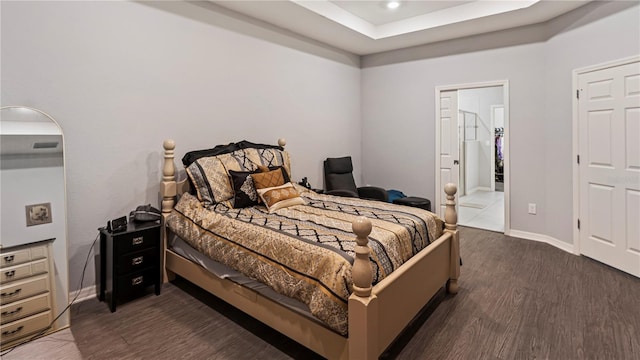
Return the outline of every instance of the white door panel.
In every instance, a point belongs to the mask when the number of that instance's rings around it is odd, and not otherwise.
[[[457,89],[450,91],[444,91],[440,93],[440,118],[437,120],[440,121],[440,189],[435,190],[440,192],[440,203],[437,207],[440,216],[444,216],[444,212],[446,201],[446,195],[444,192],[444,184],[451,183],[458,185],[458,179],[459,175],[458,168],[459,155],[458,140],[458,118]],[[458,195],[456,193],[456,205]]]
[[[583,254],[636,276],[640,276],[640,196],[640,62],[635,62],[583,73],[578,76],[578,84],[580,95],[578,110],[578,129],[580,161],[579,170],[580,203],[579,218],[583,225],[580,230],[580,249]]]

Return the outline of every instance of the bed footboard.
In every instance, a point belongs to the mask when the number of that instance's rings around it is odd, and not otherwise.
[[[348,303],[349,329],[349,359],[377,359],[402,332],[410,322],[439,290],[446,283],[448,293],[457,293],[460,269],[459,252],[459,236],[456,223],[457,219],[455,208],[455,195],[457,188],[455,184],[446,184],[445,189],[447,196],[445,219],[445,229],[443,235],[373,287],[371,286],[372,270],[368,260],[369,255],[368,236],[371,230],[371,223],[367,218],[361,218],[352,225],[357,238],[356,257],[352,271],[354,289]]]

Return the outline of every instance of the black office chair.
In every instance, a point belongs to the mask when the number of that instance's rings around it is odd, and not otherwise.
[[[383,201],[388,201],[388,193],[384,188],[370,186],[356,187],[355,181],[352,174],[353,170],[352,160],[350,156],[338,158],[327,158],[324,162],[324,172],[326,189],[325,194],[347,197],[357,197],[365,199],[369,199]]]

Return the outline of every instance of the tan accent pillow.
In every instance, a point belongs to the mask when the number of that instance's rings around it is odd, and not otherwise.
[[[258,194],[270,213],[283,208],[296,205],[302,205],[306,203],[299,195],[292,183],[288,183],[283,185],[269,188],[257,189]]]
[[[282,171],[281,169],[276,169],[276,170],[258,173],[251,174],[254,185],[256,189],[261,189],[274,187],[284,185],[285,183]]]
[[[257,166],[260,172],[266,172],[270,171],[269,167],[267,166],[262,165],[258,164]]]

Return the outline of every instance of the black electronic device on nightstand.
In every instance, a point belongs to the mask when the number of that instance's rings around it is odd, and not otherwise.
[[[108,302],[111,312],[115,312],[117,303],[123,302],[145,294],[149,286],[154,286],[156,295],[160,294],[162,278],[161,266],[161,225],[157,222],[148,223],[129,222],[125,230],[117,232],[111,232],[104,228],[100,229],[100,267],[99,300]]]

